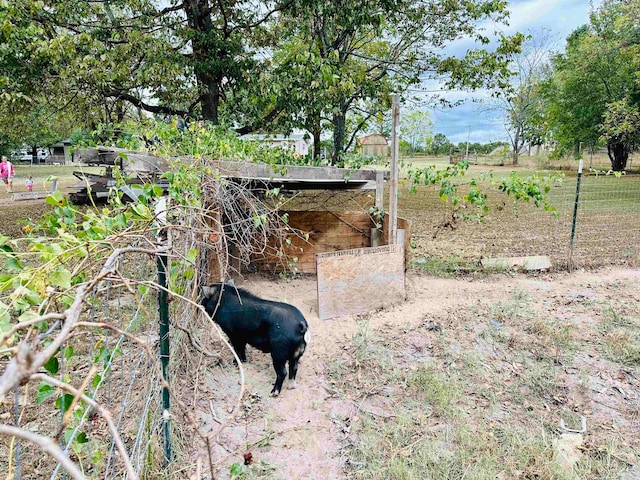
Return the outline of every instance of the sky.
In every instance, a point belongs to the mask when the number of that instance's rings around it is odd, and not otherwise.
[[[504,126],[503,115],[495,111],[491,112],[473,99],[488,98],[488,92],[484,91],[474,92],[448,92],[445,96],[450,100],[467,100],[463,105],[449,109],[430,109],[433,126],[433,133],[443,133],[454,143],[470,141],[483,143],[508,139]],[[553,36],[558,38],[558,48],[562,51],[567,36],[578,27],[587,23],[591,5],[590,0],[511,0],[509,8],[511,13],[508,26],[501,28],[507,34],[512,34],[517,32],[530,33],[542,28],[550,30]],[[449,47],[453,52],[462,53],[469,47],[469,42],[460,41]],[[595,5],[599,5],[599,0],[594,0]]]

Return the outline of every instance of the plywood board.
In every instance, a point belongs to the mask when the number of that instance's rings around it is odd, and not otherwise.
[[[404,245],[389,245],[378,247],[363,248],[316,254],[316,261],[318,300],[318,312],[321,320],[369,312],[405,300],[405,291]]]

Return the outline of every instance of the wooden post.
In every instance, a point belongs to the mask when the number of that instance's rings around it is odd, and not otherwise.
[[[400,121],[398,96],[394,95],[392,101],[392,154],[391,161],[390,184],[389,215],[389,239],[388,244],[395,245],[397,241],[397,216],[398,176],[399,144],[399,119]]]
[[[375,206],[379,209],[384,209],[384,171],[376,171],[376,189]]]

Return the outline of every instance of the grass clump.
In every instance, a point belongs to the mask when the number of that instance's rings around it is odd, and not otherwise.
[[[635,366],[640,365],[640,319],[624,315],[617,310],[608,305],[603,312],[604,317],[600,324],[600,331],[604,336],[604,340],[601,345],[601,349],[604,356],[610,360],[621,364]]]
[[[460,394],[455,379],[445,376],[427,367],[419,367],[410,378],[409,385],[412,391],[426,401],[433,409],[434,413],[444,417],[450,417],[455,411],[455,400]]]
[[[453,278],[459,275],[466,275],[479,273],[484,270],[478,261],[454,257],[441,258],[429,257],[427,258],[420,258],[416,260],[412,260],[409,267],[415,272],[441,278]]]

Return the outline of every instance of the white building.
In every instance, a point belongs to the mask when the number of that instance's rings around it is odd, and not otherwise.
[[[308,135],[303,133],[295,133],[287,136],[282,134],[247,134],[240,137],[242,140],[257,141],[272,146],[279,146],[283,148],[296,150],[294,151],[301,156],[305,156],[308,155],[310,145],[307,139]]]

